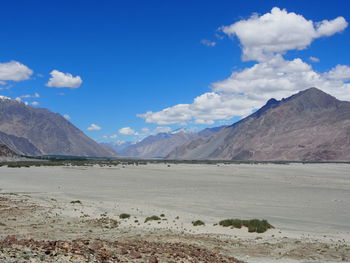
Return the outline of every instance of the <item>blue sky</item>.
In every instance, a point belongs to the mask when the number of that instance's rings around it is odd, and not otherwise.
[[[156,132],[180,128],[197,129],[231,123],[245,116],[260,106],[271,96],[281,99],[311,85],[316,86],[341,99],[349,100],[350,61],[350,35],[348,27],[350,6],[349,1],[166,1],[102,1],[13,1],[2,1],[2,13],[0,67],[0,94],[13,98],[19,98],[35,107],[44,107],[70,117],[70,121],[97,141],[135,140]],[[275,19],[265,29],[264,19],[268,19]],[[328,23],[316,24],[326,19]],[[230,76],[234,72],[243,74]],[[279,7],[273,12],[272,7]],[[246,35],[249,30],[253,35]]]

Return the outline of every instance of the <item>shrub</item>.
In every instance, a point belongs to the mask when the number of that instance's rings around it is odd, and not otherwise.
[[[119,215],[119,218],[122,219],[126,219],[130,218],[130,214],[123,213]]]
[[[241,228],[243,224],[242,220],[238,219],[225,219],[227,220],[223,220],[219,222],[219,225],[226,227],[233,226],[231,227],[237,228]]]
[[[197,220],[192,222],[193,226],[201,226],[206,224],[204,222],[200,220]]]
[[[150,217],[148,217],[145,219],[145,223],[149,221],[160,221],[161,219],[161,218],[155,215],[154,215]]]
[[[265,232],[269,229],[274,227],[265,220],[253,219],[249,220],[231,219],[226,219],[219,222],[219,225],[226,227],[230,227],[229,226],[236,228],[240,228],[243,226],[247,227],[248,228],[248,232],[254,232],[261,233]]]
[[[81,204],[83,203],[79,200],[75,200],[70,202],[72,204]]]

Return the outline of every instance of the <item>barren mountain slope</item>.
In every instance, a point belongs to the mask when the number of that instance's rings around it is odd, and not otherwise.
[[[0,132],[25,139],[37,149],[37,151],[28,147],[20,147],[17,142],[17,149],[19,153],[31,155],[41,154],[52,155],[64,155],[87,156],[111,156],[111,152],[106,150],[61,116],[61,115],[42,108],[34,108],[3,96],[0,100]]]
[[[212,159],[235,160],[350,160],[350,102],[341,101],[315,88],[310,88],[281,101],[272,99],[258,111],[238,122],[222,130],[205,140],[192,142],[177,149],[167,156],[171,159]]]

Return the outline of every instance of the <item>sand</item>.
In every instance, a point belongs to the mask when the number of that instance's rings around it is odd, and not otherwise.
[[[219,246],[228,254],[248,262],[328,262],[349,261],[350,253],[350,164],[291,164],[287,165],[265,164],[222,164],[216,165],[188,164],[149,164],[136,166],[132,165],[107,167],[46,167],[14,168],[0,167],[0,194],[17,193],[17,198],[28,198],[39,206],[53,208],[50,212],[68,220],[106,216],[120,221],[117,233],[102,233],[106,239],[142,237],[152,241],[167,240],[193,243],[212,249]],[[226,218],[258,219],[267,219],[275,228],[262,234],[248,233],[247,228],[231,229],[213,225]],[[24,228],[14,233],[24,238],[68,239],[79,236],[79,231],[64,231],[61,226],[60,230],[45,233]],[[165,219],[159,222],[144,223],[145,216],[165,214]],[[133,218],[126,220],[118,220],[119,213],[129,213]],[[199,227],[192,226],[191,222],[198,219],[204,221],[206,225]],[[11,229],[0,233],[0,237],[11,233]],[[71,200],[80,200],[82,204],[71,204]]]

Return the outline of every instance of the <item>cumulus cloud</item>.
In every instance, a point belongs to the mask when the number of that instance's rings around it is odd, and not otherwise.
[[[303,16],[292,12],[288,13],[285,9],[274,7],[271,12],[260,16],[253,14],[248,20],[242,20],[228,26],[221,27],[221,31],[230,36],[236,36],[240,41],[243,47],[243,60],[248,61],[248,60],[265,61],[269,59],[275,54],[282,54],[289,50],[302,50],[309,46],[313,40],[320,37],[329,36],[342,31],[349,25],[343,17],[339,17],[333,20],[325,20],[315,23],[311,20],[307,20]]]
[[[97,131],[103,129],[101,127],[95,124],[91,124],[87,129],[87,130],[92,131]]]
[[[119,136],[116,134],[112,134],[114,135],[106,135],[102,136],[104,140],[105,139],[115,139]]]
[[[172,131],[171,127],[165,126],[159,126],[153,129],[148,129],[150,128],[145,127],[141,129],[142,131],[141,136],[145,136],[154,135],[160,133],[168,133]]]
[[[137,135],[137,133],[132,128],[128,127],[124,127],[120,129],[119,130],[118,132],[123,135]]]
[[[311,56],[310,55],[309,60],[316,63],[320,62],[320,59],[316,57]]]
[[[246,68],[241,71],[232,73],[230,77],[224,80],[216,82],[212,84],[212,92],[205,93],[195,98],[191,104],[179,104],[157,112],[151,111],[137,115],[149,123],[155,123],[160,125],[173,124],[185,125],[189,122],[193,122],[199,124],[213,124],[214,120],[227,119],[237,116],[243,117],[249,115],[253,110],[263,106],[266,101],[271,98],[281,99],[289,96],[301,90],[311,87],[317,87],[335,96],[340,99],[350,100],[350,84],[343,81],[350,80],[350,67],[339,65],[325,73],[319,73],[313,70],[311,66],[298,58],[293,60],[285,60],[281,56],[277,56],[269,61],[256,64],[250,68]]]
[[[350,79],[350,67],[346,65],[338,65],[325,74],[326,77],[330,79],[335,80],[349,81]]]
[[[32,106],[38,106],[39,104],[39,102],[38,101],[34,101],[30,103]]]
[[[30,77],[33,73],[33,71],[25,65],[19,62],[15,61],[9,61],[11,62],[0,63],[0,83],[2,84],[6,84],[6,81],[17,81],[15,82],[26,80],[30,78]]]
[[[50,72],[51,77],[47,83],[46,82],[46,86],[50,87],[61,88],[78,88],[81,86],[82,82],[82,80],[80,76],[75,76],[75,78],[72,74],[68,73],[64,73],[57,70],[54,70]]]
[[[338,32],[340,32],[344,30],[348,25],[347,21],[343,18],[345,17],[339,17],[333,20],[324,20],[321,22],[316,23],[316,31],[317,37],[328,36],[330,36]]]
[[[202,39],[200,42],[201,44],[209,47],[214,47],[216,46],[216,42],[215,41],[211,41],[206,39]]]
[[[67,120],[71,120],[71,119],[70,115],[66,114],[64,114],[63,117]]]
[[[21,98],[40,98],[40,94],[39,93],[35,93],[33,94],[27,94],[19,96]]]
[[[294,49],[304,49],[317,37],[328,36],[341,31],[347,27],[347,23],[344,18],[340,17],[333,20],[327,20],[317,23],[307,20],[303,16],[273,7],[272,11],[261,16],[255,15],[246,20],[242,20],[221,29],[225,34],[238,37],[242,45],[243,60],[255,60],[259,62],[251,66],[232,73],[228,78],[211,84],[211,91],[196,97],[191,104],[179,104],[156,112],[150,111],[136,116],[143,118],[148,123],[155,123],[159,125],[177,124],[184,125],[189,123],[206,124],[213,124],[215,120],[226,120],[236,117],[245,117],[265,104],[268,99],[272,98],[281,99],[289,96],[301,90],[312,87],[316,87],[342,100],[350,100],[350,67],[345,65],[338,65],[327,72],[316,72],[311,65],[298,58],[287,60],[282,56],[286,51]],[[317,61],[318,59],[314,57],[310,60]]]

